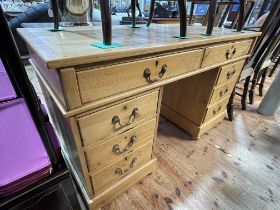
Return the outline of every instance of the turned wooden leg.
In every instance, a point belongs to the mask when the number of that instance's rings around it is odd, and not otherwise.
[[[227,112],[229,121],[233,121],[234,117],[233,119],[233,104],[235,93],[235,87],[233,91],[231,94],[227,107]]]
[[[153,17],[155,4],[155,0],[151,0],[150,6],[149,17],[148,21],[146,26],[149,27],[151,23]]]
[[[280,54],[278,58],[277,59],[277,60],[274,65],[271,71],[270,72],[269,76],[267,77],[272,77],[272,76],[280,63]]]
[[[58,4],[57,0],[51,0],[51,3],[53,14],[54,30],[58,30],[59,28],[59,15],[58,8]]]
[[[242,110],[246,110],[246,105],[247,95],[249,87],[251,76],[246,77],[246,80],[245,80],[243,92],[241,100]]]
[[[132,20],[132,27],[135,27],[136,25],[136,0],[131,0],[131,6]]]
[[[99,3],[100,1],[101,18],[102,24],[103,42],[104,45],[111,45],[112,43],[112,28],[111,15],[111,11],[110,0],[100,0]]]
[[[253,104],[254,102],[254,91],[256,87],[257,83],[257,79],[255,78],[253,78],[251,82],[251,87],[249,91],[249,104]]]
[[[195,5],[193,1],[191,4],[190,14],[189,19],[189,20],[188,24],[191,25],[192,23],[193,15],[194,11],[194,7]]]
[[[217,2],[217,0],[210,0],[209,10],[207,11],[209,11],[208,14],[208,21],[206,34],[207,36],[211,36],[212,34],[214,23],[215,18],[216,14]]]
[[[268,68],[265,68],[262,75],[260,84],[259,85],[259,96],[261,96],[262,98],[263,94],[263,88],[264,84],[267,74]]]
[[[186,5],[186,1],[184,0],[178,0],[179,13],[180,17],[180,37],[184,37],[186,36],[187,28],[187,16]]]
[[[245,5],[245,0],[240,0],[239,13],[239,18],[238,22],[237,31],[241,32],[243,28],[244,22]]]
[[[138,9],[139,13],[138,17],[142,17],[142,13],[140,8],[140,4],[139,4],[138,0],[136,2],[136,8]]]

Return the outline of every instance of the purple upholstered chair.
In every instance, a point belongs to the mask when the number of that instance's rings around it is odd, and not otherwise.
[[[15,91],[11,83],[1,60],[0,61],[0,140],[0,196],[6,196],[22,189],[47,176],[51,173],[52,166],[50,160],[42,142],[41,138],[30,114],[27,106],[23,98],[17,98]]]
[[[1,60],[0,61],[0,102],[6,100],[13,99],[11,98],[16,98],[16,94],[11,83],[6,71]]]

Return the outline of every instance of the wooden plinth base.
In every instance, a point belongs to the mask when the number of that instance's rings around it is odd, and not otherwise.
[[[81,183],[80,179],[75,172],[75,170],[67,154],[64,149],[63,156],[65,157],[67,164],[71,170],[72,173],[83,197],[85,202],[85,205],[91,210],[97,210],[107,204],[115,198],[145,177],[150,174],[154,171],[156,167],[157,160],[158,159],[154,158],[147,163],[124,178],[103,192],[95,196],[94,198],[90,199],[87,194],[85,189]]]
[[[176,112],[162,104],[161,109],[161,115],[172,122],[173,123],[181,128],[191,134],[194,139],[197,139],[203,134],[215,125],[223,121],[225,114],[225,112],[222,113],[212,120],[200,126],[197,125],[193,123]]]

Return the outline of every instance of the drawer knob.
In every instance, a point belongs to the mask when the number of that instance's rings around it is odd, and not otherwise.
[[[162,67],[158,77],[154,79],[151,79],[151,74],[152,74],[149,68],[147,68],[144,70],[144,74],[143,75],[149,83],[155,82],[161,79],[162,79],[163,75],[167,72],[168,68],[166,64],[165,63]]]
[[[227,74],[227,79],[231,79],[232,77],[236,72],[234,69],[233,71],[229,71]]]
[[[222,106],[223,105],[219,105],[219,107],[218,108],[213,110],[213,114],[214,116],[221,110]]]
[[[220,97],[222,97],[228,92],[228,88],[227,86],[225,90],[221,90],[220,93]]]
[[[116,154],[121,154],[129,150],[133,145],[137,139],[137,137],[133,135],[130,139],[129,143],[128,143],[127,147],[122,150],[121,150],[119,145],[117,144],[114,145],[112,149],[112,152]]]
[[[137,158],[133,158],[132,162],[130,164],[129,168],[125,169],[117,168],[116,167],[115,174],[121,175],[126,173],[130,171],[131,168],[133,168],[137,160]]]
[[[226,59],[230,59],[233,58],[233,57],[235,54],[237,50],[236,48],[230,48],[232,49],[228,49],[226,53]]]
[[[122,124],[120,119],[119,116],[115,115],[112,119],[112,121],[113,125],[114,125],[118,124],[120,127],[124,127],[133,123],[136,117],[139,113],[139,109],[138,108],[134,108],[130,116],[129,121],[124,124]]]

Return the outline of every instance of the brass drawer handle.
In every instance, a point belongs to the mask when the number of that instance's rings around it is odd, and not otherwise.
[[[214,117],[220,110],[221,110],[222,106],[223,105],[219,105],[218,109],[214,109],[213,112]]]
[[[237,50],[236,48],[230,48],[232,49],[228,49],[226,53],[226,59],[231,59],[235,54]]]
[[[133,135],[130,139],[129,143],[128,143],[127,147],[122,150],[121,150],[119,145],[117,144],[114,145],[112,149],[112,152],[116,154],[121,154],[129,150],[133,145],[137,139],[137,137]]]
[[[116,168],[115,173],[116,174],[121,175],[126,173],[130,171],[131,168],[133,168],[137,160],[137,158],[133,158],[132,162],[130,164],[129,168],[125,169],[124,170],[120,168]]]
[[[163,65],[159,74],[159,77],[154,79],[151,79],[151,74],[152,74],[149,68],[147,68],[145,69],[143,75],[145,79],[146,77],[146,80],[150,83],[156,82],[157,81],[161,79],[162,79],[163,75],[167,72],[168,69],[166,64],[164,65]]]
[[[227,74],[227,78],[228,80],[232,78],[232,77],[236,72],[234,69],[233,71],[229,71]]]
[[[114,125],[119,124],[120,127],[124,127],[133,123],[136,117],[139,113],[139,109],[138,108],[134,108],[130,116],[130,117],[129,121],[124,124],[121,123],[120,120],[119,116],[115,115],[112,119],[113,126]]]
[[[228,92],[228,88],[227,86],[225,90],[221,90],[220,93],[220,97],[222,97]]]

